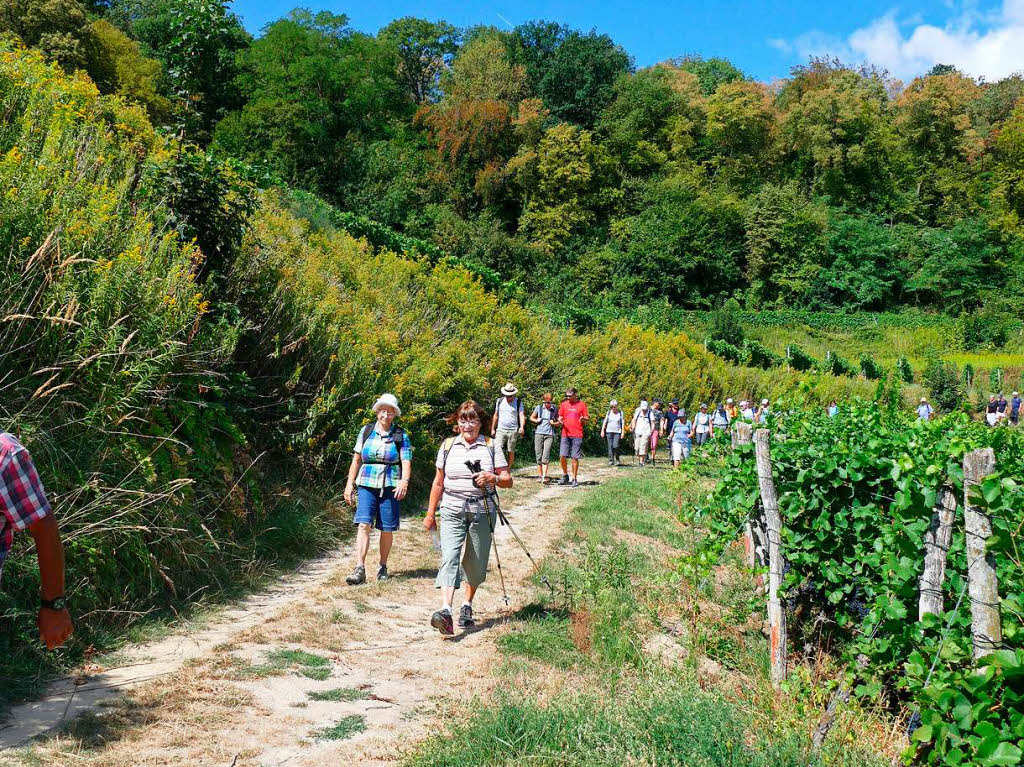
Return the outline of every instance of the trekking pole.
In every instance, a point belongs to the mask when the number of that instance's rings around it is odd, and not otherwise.
[[[501,524],[508,527],[510,532],[514,539],[522,549],[533,567],[536,574],[540,575],[541,582],[549,588],[554,595],[554,590],[546,575],[543,574],[527,548],[523,541],[509,521],[507,517],[501,510],[496,502],[495,507],[496,513]]]
[[[488,502],[489,492],[483,487],[484,493],[482,497],[486,517],[491,535],[491,547],[494,551],[504,602],[507,610],[510,608],[509,600],[505,583],[498,550],[495,532],[495,527],[490,516],[490,506]],[[465,461],[465,464],[472,474],[477,474],[482,470],[479,461]]]
[[[491,546],[494,552],[505,605],[506,609],[510,609],[510,604],[505,583],[498,550],[495,532],[495,527],[490,515],[490,506],[488,502],[488,493],[485,491],[483,498],[485,512],[487,519],[491,535]]]

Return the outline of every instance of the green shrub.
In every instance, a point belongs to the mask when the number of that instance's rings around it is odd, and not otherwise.
[[[964,404],[964,391],[959,370],[954,363],[944,361],[938,358],[932,358],[925,369],[922,378],[923,383],[931,398],[934,405],[944,412],[950,412],[961,409]]]
[[[707,343],[707,350],[727,361],[737,364],[743,364],[746,356],[743,349],[737,347],[732,344],[722,340],[710,339]]]
[[[862,353],[859,360],[861,372],[867,380],[877,380],[882,377],[883,371],[876,361],[869,354]]]
[[[736,347],[742,346],[744,341],[744,333],[741,319],[742,315],[741,307],[736,300],[731,298],[724,303],[720,308],[711,313],[708,325],[708,331],[711,338],[715,340],[724,342]]]
[[[749,366],[765,369],[779,366],[783,360],[780,357],[759,342],[748,339],[744,344],[744,348]]]
[[[788,352],[789,364],[793,369],[804,372],[814,369],[820,366],[820,362],[805,352],[802,348],[795,344],[790,344],[787,348]]]
[[[906,356],[901,355],[898,359],[896,365],[896,372],[902,382],[910,384],[914,382],[914,374],[910,363]],[[965,376],[967,369],[970,366],[965,366]]]
[[[837,376],[850,376],[854,375],[854,369],[850,363],[838,355],[831,351],[827,353],[824,368],[828,372]]]

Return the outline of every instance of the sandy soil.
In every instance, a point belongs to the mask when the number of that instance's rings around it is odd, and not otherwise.
[[[477,626],[444,640],[427,622],[439,599],[433,584],[437,559],[429,538],[415,518],[406,521],[390,562],[393,578],[381,584],[372,581],[376,566],[368,566],[369,584],[351,588],[343,582],[353,564],[349,546],[312,563],[271,590],[226,611],[202,630],[182,632],[151,645],[131,648],[120,656],[117,668],[90,669],[55,685],[45,699],[19,707],[0,730],[0,765],[223,765],[227,767],[325,764],[392,765],[416,742],[438,726],[454,703],[489,694],[495,678],[486,671],[495,658],[494,642],[508,614],[528,603],[535,594],[531,564],[505,528],[498,528],[497,541],[511,606],[505,607],[493,556],[488,580],[476,597]],[[524,473],[513,490],[503,494],[503,507],[538,563],[556,542],[570,504],[588,487],[541,486]],[[599,460],[586,461],[580,478],[595,484],[615,471]],[[325,731],[335,726],[355,733],[332,741]]]

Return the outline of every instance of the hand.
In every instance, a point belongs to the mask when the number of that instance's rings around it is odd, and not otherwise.
[[[37,622],[41,639],[46,645],[48,649],[52,650],[62,645],[74,633],[70,615],[67,609],[57,611],[46,608],[40,608]]]
[[[424,526],[425,530],[429,531],[435,529],[437,526],[436,519],[434,513],[428,512],[424,520]]]
[[[497,475],[489,471],[484,471],[477,473],[474,477],[474,484],[481,488],[484,488],[489,485],[493,487],[497,482]]]
[[[600,435],[600,436],[602,439],[605,438],[605,433],[603,429]]]
[[[353,502],[353,497],[354,489],[352,484],[346,484],[344,492],[344,499],[347,504],[352,505],[354,501]]]
[[[409,480],[407,479],[402,479],[398,481],[394,490],[394,499],[401,501],[406,495],[408,490]]]
[[[518,433],[520,437],[524,437],[525,433],[525,429],[520,429]]]

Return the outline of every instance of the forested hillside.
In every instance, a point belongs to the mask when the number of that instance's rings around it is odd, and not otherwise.
[[[853,68],[838,61],[814,60],[777,83],[756,83],[726,61],[689,56],[637,71],[628,53],[609,36],[540,21],[505,30],[402,18],[373,35],[353,30],[344,16],[295,10],[251,38],[225,3],[202,0],[58,0],[4,0],[0,24],[67,68],[84,67],[102,90],[142,103],[156,123],[217,154],[242,159],[264,176],[319,194],[333,205],[435,246],[497,280],[527,303],[571,310],[577,320],[613,307],[629,311],[658,298],[686,308],[710,308],[733,295],[747,308],[893,310],[912,305],[931,311],[1020,313],[1024,195],[1024,78],[980,83],[944,65],[906,84],[869,65]]]

